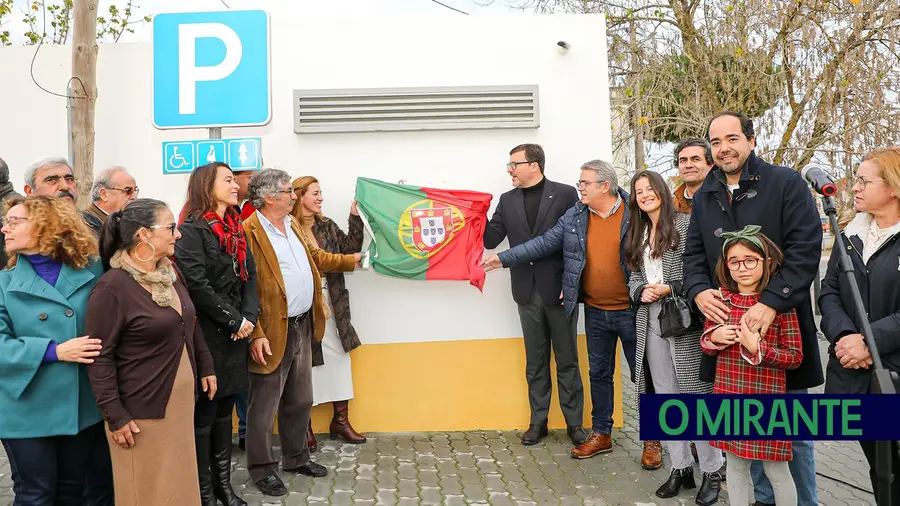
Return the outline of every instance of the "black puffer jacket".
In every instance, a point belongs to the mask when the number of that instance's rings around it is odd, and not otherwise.
[[[219,244],[219,240],[208,224],[202,219],[189,218],[179,227],[182,237],[176,242],[175,259],[184,276],[197,312],[199,321],[214,361],[218,387],[217,396],[225,396],[245,391],[249,388],[248,373],[248,339],[233,341],[230,336],[239,330],[244,318],[256,325],[259,309],[255,263],[248,248],[247,255],[248,280],[244,283],[235,271],[233,259]]]

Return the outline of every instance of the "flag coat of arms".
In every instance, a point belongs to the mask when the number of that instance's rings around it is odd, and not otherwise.
[[[389,183],[360,176],[357,180],[356,195],[358,207],[372,238],[368,251],[372,268],[377,272],[394,277],[424,280],[466,280],[482,291],[486,275],[480,264],[484,252],[483,237],[492,195],[487,193],[464,190],[448,190]]]

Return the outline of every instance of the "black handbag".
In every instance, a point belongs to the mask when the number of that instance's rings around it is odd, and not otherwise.
[[[666,338],[671,338],[680,337],[692,332],[696,332],[699,328],[699,317],[693,312],[691,307],[683,297],[674,294],[670,294],[661,301],[661,309],[658,317],[661,337]]]

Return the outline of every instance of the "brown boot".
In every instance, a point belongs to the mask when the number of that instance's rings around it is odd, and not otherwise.
[[[317,441],[310,422],[307,433],[307,443],[310,453],[313,453],[317,452]]]
[[[330,435],[331,439],[336,439],[340,437],[352,444],[361,444],[366,442],[366,437],[356,432],[350,424],[348,417],[348,413],[349,401],[337,401],[333,402],[334,412],[334,416],[330,426]]]
[[[586,441],[582,444],[574,448],[571,452],[572,457],[578,459],[586,459],[599,454],[611,452],[613,450],[611,440],[610,434],[603,434],[592,432]]]
[[[645,441],[642,455],[641,464],[644,469],[649,470],[655,470],[660,468],[662,463],[662,448],[659,441]]]

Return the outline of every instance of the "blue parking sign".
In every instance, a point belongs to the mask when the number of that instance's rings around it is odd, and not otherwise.
[[[261,10],[229,11],[220,12],[162,13],[153,17],[152,116],[154,126],[159,129],[186,128],[204,128],[234,126],[260,126],[270,123],[271,117],[270,21],[268,13]]]

